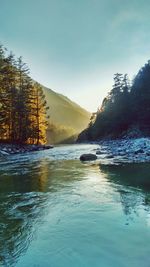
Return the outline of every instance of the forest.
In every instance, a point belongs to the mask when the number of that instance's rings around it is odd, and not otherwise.
[[[92,140],[96,140],[106,138],[119,138],[129,134],[131,137],[142,136],[150,136],[150,61],[148,61],[139,71],[137,75],[134,78],[132,82],[130,82],[127,74],[116,73],[114,76],[114,84],[112,88],[108,94],[104,99],[100,108],[98,108],[97,112],[92,114],[88,127],[82,132],[79,134],[78,141]]]
[[[48,124],[47,121],[48,118],[47,113],[48,108],[42,88],[38,83],[33,81],[30,77],[30,72],[28,67],[23,61],[21,57],[16,59],[13,53],[6,50],[1,44],[0,49],[0,142],[4,142],[22,144],[42,144],[46,143],[46,132]]]

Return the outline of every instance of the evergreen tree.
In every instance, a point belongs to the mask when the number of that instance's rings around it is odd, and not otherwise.
[[[33,86],[31,101],[31,108],[30,117],[32,124],[31,122],[31,127],[30,132],[32,133],[32,137],[34,141],[34,143],[38,144],[47,142],[46,141],[46,132],[48,124],[47,121],[48,118],[47,113],[47,108],[48,110],[47,104],[45,99],[45,95],[43,93],[42,87],[37,83],[36,82]]]
[[[16,80],[15,81],[16,72],[14,66],[13,68],[14,61],[14,57],[12,53],[9,54],[9,55],[1,60],[1,64],[0,71],[1,75],[0,79],[1,95],[1,120],[1,129],[3,129],[3,138],[9,140],[13,139],[12,138],[13,125],[14,117],[14,104],[16,92],[15,86]]]
[[[132,120],[140,129],[148,134],[150,133],[150,123],[149,125],[150,117],[150,61],[148,61],[148,63],[143,67],[142,67],[133,81],[133,84],[131,90],[131,100],[134,104],[132,107],[132,111],[131,116],[132,114]]]
[[[122,132],[127,130],[130,122],[130,117],[129,115],[131,111],[130,98],[130,87],[129,80],[127,74],[123,75],[119,73],[118,73],[114,75],[114,84],[111,91],[109,92],[107,97],[105,97],[100,108],[99,108],[97,113],[96,118],[92,124],[91,121],[87,129],[83,131],[83,136],[81,133],[81,138],[86,136],[86,138],[90,140],[94,140],[99,138],[111,136],[116,137],[122,133]]]
[[[38,83],[34,84],[29,75],[29,69],[25,63],[23,62],[21,57],[15,60],[13,53],[6,55],[5,50],[1,45],[0,48],[0,141],[4,140],[8,142],[23,144],[30,143],[38,144],[47,142],[46,141],[47,117],[46,112],[48,108],[46,105],[45,97],[41,87]]]

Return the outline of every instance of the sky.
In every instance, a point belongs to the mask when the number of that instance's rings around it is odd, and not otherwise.
[[[0,42],[10,50],[14,52],[17,57],[22,56],[24,61],[27,63],[31,71],[31,77],[46,86],[69,97],[83,107],[92,112],[97,110],[103,99],[111,88],[113,83],[113,75],[118,72],[121,73],[128,73],[131,79],[146,62],[150,57],[150,0],[46,0],[0,0]]]

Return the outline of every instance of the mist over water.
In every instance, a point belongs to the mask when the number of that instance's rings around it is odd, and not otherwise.
[[[73,146],[63,146],[57,147],[51,150],[21,155],[10,156],[1,160],[0,165],[0,266],[11,266],[24,267],[28,266],[49,267],[92,267],[150,267],[150,262],[149,258],[150,252],[150,193],[147,181],[150,179],[150,164],[130,164],[115,166],[100,165],[95,163],[82,164],[78,159],[80,155],[86,151],[92,151],[97,148],[97,145],[75,145]]]

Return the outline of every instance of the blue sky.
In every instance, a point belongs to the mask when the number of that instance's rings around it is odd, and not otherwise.
[[[80,0],[0,0],[0,40],[7,48],[11,50],[18,56],[22,55],[24,60],[31,69],[31,76],[39,82],[48,87],[58,92],[63,93],[82,106],[91,111],[95,111],[101,103],[103,98],[111,88],[113,81],[113,74],[117,72],[128,73],[131,78],[136,74],[138,70],[150,57],[150,36],[149,32],[150,26],[150,0],[144,0]]]

